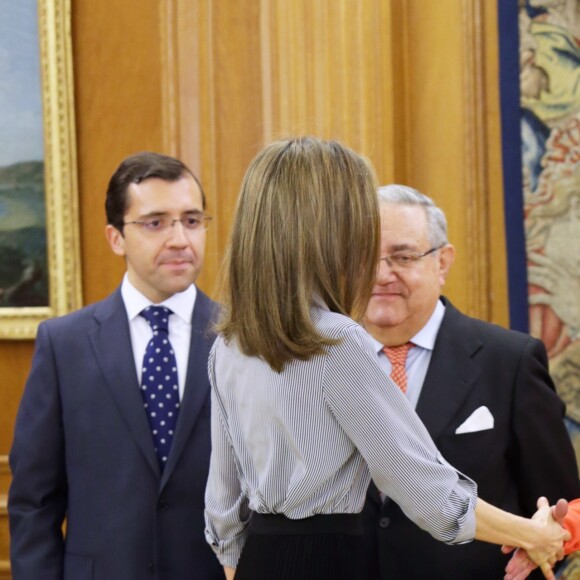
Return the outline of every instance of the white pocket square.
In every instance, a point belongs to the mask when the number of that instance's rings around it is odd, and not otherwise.
[[[494,428],[494,419],[489,409],[485,406],[481,406],[472,413],[455,431],[456,434],[461,434],[486,430]]]

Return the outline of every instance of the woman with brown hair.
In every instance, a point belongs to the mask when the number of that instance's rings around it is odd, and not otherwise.
[[[441,456],[403,394],[381,370],[366,332],[355,322],[364,314],[379,258],[379,218],[374,171],[362,157],[337,142],[308,137],[280,141],[267,146],[251,163],[242,185],[224,270],[224,314],[208,365],[212,387],[212,454],[206,494],[206,536],[229,577],[238,580],[352,580],[362,577],[362,528],[359,517],[370,478],[420,526],[442,541],[454,544],[474,539],[525,547],[547,575],[560,552],[565,533],[551,518],[548,506],[533,521],[507,514],[478,499],[476,484],[455,470]]]

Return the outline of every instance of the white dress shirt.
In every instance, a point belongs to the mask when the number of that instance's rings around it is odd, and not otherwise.
[[[442,541],[456,543],[472,540],[475,533],[476,484],[458,472],[445,461],[405,397],[378,364],[374,346],[365,330],[350,319],[315,305],[312,309],[312,320],[320,334],[340,340],[338,344],[327,347],[326,354],[316,356],[307,361],[291,360],[279,374],[262,359],[243,355],[232,340],[228,345],[221,336],[214,342],[209,361],[209,374],[212,387],[212,452],[206,494],[206,537],[223,565],[236,567],[244,542],[251,513],[282,514],[291,519],[301,519],[317,514],[347,514],[361,511],[371,476],[379,489],[397,502],[408,517]]]
[[[439,299],[430,318],[423,328],[409,340],[415,345],[408,351],[405,367],[407,375],[407,387],[406,396],[412,407],[416,408],[422,389],[439,329],[445,313],[445,307]],[[372,337],[370,337],[378,356],[379,364],[389,377],[393,366],[383,351],[384,345]]]
[[[197,293],[195,285],[191,285],[187,290],[175,294],[160,304],[171,309],[174,315],[170,316],[168,325],[169,339],[175,353],[177,365],[179,396],[182,401],[185,386],[191,335],[191,321]],[[141,383],[142,365],[146,347],[152,337],[152,330],[149,324],[140,314],[143,309],[154,304],[133,286],[125,273],[121,288],[121,293],[128,317],[133,354],[139,383]]]

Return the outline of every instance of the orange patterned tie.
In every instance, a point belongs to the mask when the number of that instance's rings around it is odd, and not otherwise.
[[[392,347],[384,347],[383,351],[390,361],[392,366],[392,368],[390,376],[399,387],[402,392],[406,394],[407,388],[407,375],[405,365],[408,353],[413,344],[414,343],[408,342],[404,344]]]

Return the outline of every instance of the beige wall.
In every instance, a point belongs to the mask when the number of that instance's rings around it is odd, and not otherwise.
[[[446,291],[459,308],[477,316],[507,325],[507,307],[499,133],[497,39],[495,3],[484,0],[316,0],[241,0],[234,2],[203,0],[132,0],[72,1],[72,26],[79,183],[83,296],[86,304],[105,297],[118,283],[124,270],[123,263],[112,255],[104,240],[104,192],[110,175],[123,157],[138,150],[151,149],[181,156],[200,175],[209,198],[209,211],[215,216],[209,234],[205,271],[199,285],[211,294],[227,238],[233,207],[243,172],[252,156],[270,139],[293,133],[306,133],[339,139],[371,158],[381,181],[407,183],[434,197],[448,213],[451,239],[458,247],[458,257]],[[10,445],[15,413],[31,360],[32,342],[0,342],[0,578],[7,577],[8,546],[5,501],[8,478],[5,461]]]

